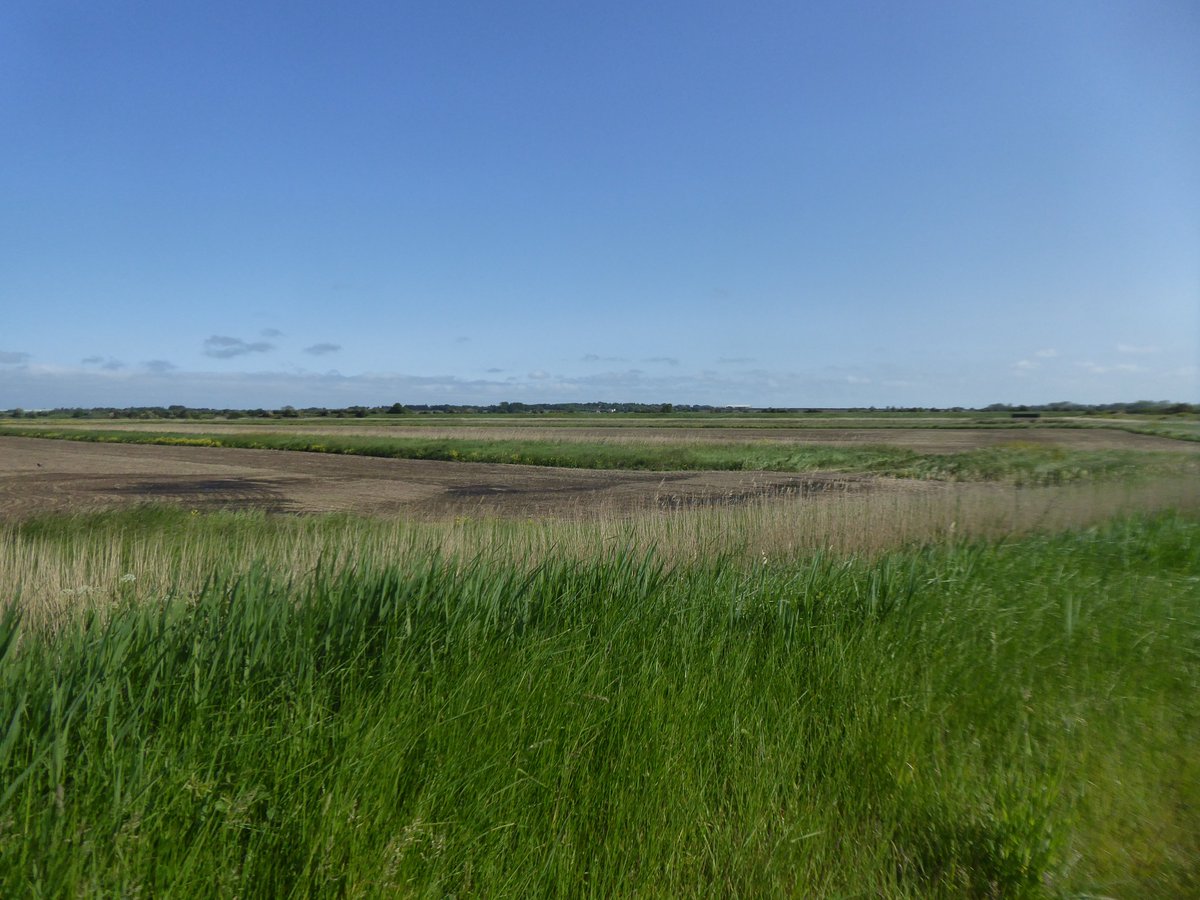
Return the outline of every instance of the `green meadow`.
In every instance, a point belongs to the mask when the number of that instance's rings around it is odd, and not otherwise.
[[[1200,521],[1192,514],[1135,515],[1086,528],[966,541],[950,537],[876,553],[671,554],[668,542],[596,545],[590,554],[526,554],[523,523],[504,523],[498,540],[436,545],[419,529],[389,548],[349,517],[291,518],[150,508],[22,523],[2,532],[9,578],[0,649],[0,896],[101,896],[1185,896],[1200,891]],[[71,594],[50,609],[21,603],[54,569]],[[81,584],[91,552],[108,558],[108,582]],[[300,543],[311,551],[306,565],[287,555]],[[138,565],[148,555],[160,570],[156,581]]]

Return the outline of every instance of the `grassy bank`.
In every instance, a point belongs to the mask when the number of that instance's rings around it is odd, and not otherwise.
[[[1200,798],[1197,644],[1200,640],[1200,523],[1166,515],[1061,535],[903,551],[869,561],[820,553],[789,564],[714,557],[673,566],[651,552],[603,551],[587,562],[553,557],[536,565],[488,557],[454,559],[417,549],[399,566],[384,558],[327,560],[305,572],[262,565],[245,573],[214,566],[207,583],[22,630],[13,604],[0,635],[0,895],[374,896],[388,894],[746,895],[1183,894],[1196,891]],[[70,544],[74,525],[34,524],[25,538]],[[153,529],[127,532],[130,548]]]
[[[1017,484],[1049,485],[1088,480],[1120,480],[1147,474],[1200,470],[1196,453],[1147,452],[1138,450],[1073,450],[1016,441],[1006,446],[953,453],[923,453],[884,444],[843,447],[800,445],[782,442],[752,441],[741,443],[629,443],[526,439],[512,440],[367,436],[350,434],[311,435],[274,432],[201,433],[22,427],[0,429],[0,435],[32,437],[90,442],[281,450],[393,458],[566,467],[570,468],[663,471],[719,471],[838,472],[948,481],[1003,481]]]

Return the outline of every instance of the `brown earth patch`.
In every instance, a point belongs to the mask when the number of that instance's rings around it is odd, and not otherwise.
[[[600,513],[610,515],[650,508],[674,509],[741,504],[772,496],[807,498],[880,490],[921,490],[924,486],[862,476],[744,472],[628,472],[342,456],[266,450],[89,443],[0,436],[0,520],[14,520],[42,513],[97,510],[145,502],[168,502],[195,509],[253,509],[296,513],[342,511],[366,514],[438,518],[455,515],[588,517]]]

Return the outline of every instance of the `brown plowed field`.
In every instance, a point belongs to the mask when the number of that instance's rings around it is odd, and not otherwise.
[[[94,510],[150,501],[174,502],[194,509],[253,508],[279,512],[350,511],[367,514],[436,518],[450,515],[545,516],[585,517],[600,510],[608,515],[645,508],[675,508],[735,504],[771,496],[816,497],[869,490],[921,490],[921,485],[858,476],[732,472],[622,472],[343,456],[264,450],[89,443],[0,436],[0,520],[13,520],[47,512]]]

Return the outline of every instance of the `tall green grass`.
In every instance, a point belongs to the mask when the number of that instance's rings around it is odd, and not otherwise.
[[[1200,523],[1169,515],[1061,535],[899,552],[871,561],[821,554],[783,565],[716,559],[671,568],[652,553],[609,552],[589,562],[444,557],[320,565],[313,571],[217,572],[198,590],[86,612],[43,628],[22,627],[16,594],[0,629],[0,896],[50,896],[721,895],[1180,895],[1198,889],[1200,677]]]

